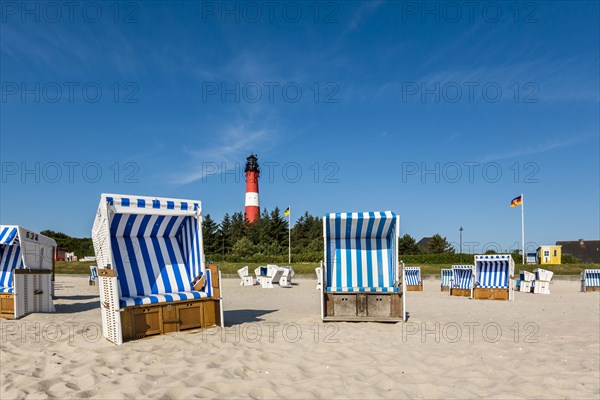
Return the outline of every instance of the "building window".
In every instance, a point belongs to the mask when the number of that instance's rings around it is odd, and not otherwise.
[[[553,252],[555,258],[556,256],[557,258],[557,252],[556,248]]]
[[[548,251],[544,251],[544,256],[547,257],[549,256],[550,252]]]

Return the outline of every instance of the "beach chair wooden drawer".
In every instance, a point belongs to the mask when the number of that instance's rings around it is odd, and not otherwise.
[[[367,307],[367,315],[373,317],[389,317],[391,314],[391,295],[371,295],[366,297]]]
[[[469,297],[471,296],[471,290],[469,289],[464,289],[452,288],[451,290],[450,288],[450,293],[452,296]]]
[[[333,302],[334,314],[337,316],[357,316],[357,294],[333,294]]]
[[[142,308],[135,308],[131,313],[133,333],[133,338],[140,338],[161,333],[163,317],[161,307],[144,307]]]
[[[198,328],[203,326],[203,308],[205,302],[190,302],[177,305],[177,312],[178,316],[179,330],[184,330],[189,329]]]
[[[0,294],[0,318],[14,318],[14,298],[13,294]]]
[[[509,300],[509,289],[481,288],[474,288],[473,291],[473,298],[478,299],[501,300]]]

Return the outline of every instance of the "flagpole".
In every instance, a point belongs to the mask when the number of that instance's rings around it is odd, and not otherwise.
[[[521,197],[522,217],[522,263],[525,264],[525,238],[524,219],[524,197],[522,192]]]
[[[288,211],[289,209],[288,216],[288,263],[291,267],[291,208],[292,207],[288,206]]]

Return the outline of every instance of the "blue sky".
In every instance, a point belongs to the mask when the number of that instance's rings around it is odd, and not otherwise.
[[[418,238],[438,232],[458,243],[458,227],[464,226],[464,243],[497,243],[503,250],[520,242],[520,210],[508,207],[512,197],[525,193],[526,241],[542,245],[561,240],[600,238],[599,159],[599,7],[597,2],[474,2],[471,7],[459,2],[321,2],[271,2],[77,3],[70,10],[62,3],[2,2],[0,65],[2,92],[0,117],[2,177],[0,222],[61,231],[76,236],[89,236],[100,193],[107,192],[201,199],[204,211],[219,220],[225,212],[243,211],[244,185],[241,169],[246,156],[255,151],[263,168],[260,185],[261,207],[292,206],[292,217],[309,210],[313,215],[342,211],[395,210],[401,217],[401,230]]]

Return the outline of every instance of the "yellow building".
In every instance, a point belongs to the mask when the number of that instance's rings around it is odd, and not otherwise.
[[[547,245],[545,246],[540,246],[537,250],[537,257],[539,264],[561,264],[561,245]]]

